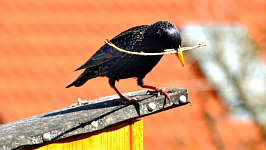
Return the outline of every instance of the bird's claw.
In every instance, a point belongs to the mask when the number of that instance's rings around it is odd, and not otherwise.
[[[157,89],[153,90],[148,90],[146,93],[146,94],[151,95],[161,96],[159,95],[161,94],[165,95],[168,100],[170,100],[170,96],[166,93],[172,93],[172,91],[171,90],[167,90],[163,91],[162,89]]]

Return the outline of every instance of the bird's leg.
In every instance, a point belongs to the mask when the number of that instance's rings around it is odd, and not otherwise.
[[[115,80],[111,79],[109,79],[109,83],[110,85],[115,91],[119,96],[120,97],[120,101],[124,102],[127,101],[136,101],[136,99],[129,99],[122,95],[119,91],[115,86]]]
[[[173,92],[170,90],[164,91],[161,89],[154,86],[146,85],[144,85],[144,83],[143,79],[138,79],[137,82],[138,80],[138,85],[142,87],[142,88],[146,88],[156,90],[154,91],[147,91],[151,94],[156,93],[158,93],[156,94],[161,93],[166,96],[167,99],[170,99],[170,97],[167,93]]]

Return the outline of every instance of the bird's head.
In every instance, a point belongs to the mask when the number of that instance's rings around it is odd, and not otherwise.
[[[150,25],[148,29],[148,37],[154,41],[152,42],[155,42],[157,47],[160,47],[161,50],[170,49],[174,49],[178,51],[178,50],[181,46],[181,44],[182,40],[178,29],[171,23],[167,21],[159,21],[155,23]],[[179,52],[178,55],[179,60],[184,67],[183,57],[182,52]]]

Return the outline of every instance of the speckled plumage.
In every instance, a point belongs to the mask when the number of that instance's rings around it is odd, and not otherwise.
[[[116,80],[129,78],[132,77],[137,77],[139,86],[144,84],[142,80],[146,75],[158,63],[162,56],[141,56],[124,53],[118,51],[106,44],[105,44],[85,63],[80,67],[75,70],[86,69],[74,82],[66,87],[76,86],[80,86],[84,84],[87,80],[100,76],[105,76],[109,78],[109,84],[113,87]],[[179,32],[173,24],[167,21],[160,21],[150,25],[143,25],[134,27],[127,30],[121,33],[112,39],[111,38],[111,42],[117,46],[123,49],[131,51],[156,52],[163,52],[164,49],[168,49],[173,48],[177,49],[181,44],[181,38]],[[142,83],[139,82],[142,81]]]

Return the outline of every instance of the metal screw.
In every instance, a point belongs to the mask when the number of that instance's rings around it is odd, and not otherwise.
[[[183,95],[182,94],[179,98],[180,103],[186,103],[187,101],[187,100],[186,96]]]
[[[98,121],[92,121],[91,125],[92,125],[93,128],[97,128],[98,126]]]
[[[44,133],[42,136],[43,140],[46,141],[51,141],[52,139],[50,132],[46,132],[48,133]]]
[[[149,103],[147,108],[148,108],[149,111],[152,111],[156,109],[156,104],[154,102],[150,102],[152,103]]]

